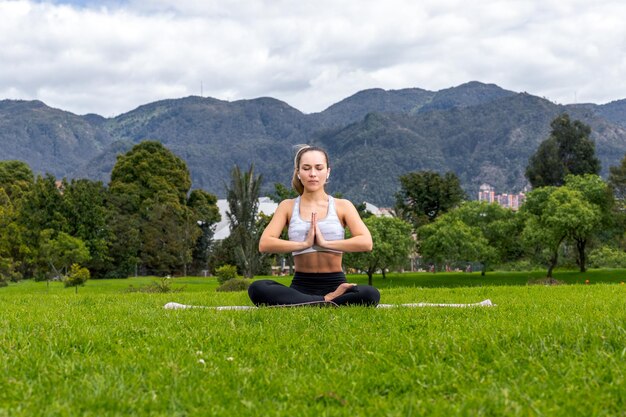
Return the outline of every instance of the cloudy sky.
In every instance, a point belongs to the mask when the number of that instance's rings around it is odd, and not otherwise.
[[[399,89],[417,87],[435,91],[475,80],[544,97],[558,103],[591,102],[600,104],[626,97],[626,2],[619,0],[207,0],[164,0],[46,1],[0,0],[0,99],[39,99],[52,106],[79,114],[94,113],[112,117],[152,101],[196,95],[232,100],[269,96],[282,100],[306,113],[317,112],[358,91],[369,88]]]

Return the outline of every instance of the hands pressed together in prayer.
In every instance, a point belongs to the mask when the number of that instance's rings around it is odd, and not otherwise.
[[[321,232],[317,223],[317,213],[313,212],[311,216],[311,226],[305,240],[308,246],[306,247],[311,247],[314,245],[321,247],[326,247],[326,240]]]

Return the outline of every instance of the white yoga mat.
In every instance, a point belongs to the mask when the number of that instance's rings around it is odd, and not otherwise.
[[[416,303],[394,304],[378,304],[375,308],[403,308],[440,307],[464,308],[471,307],[494,307],[497,305],[492,303],[490,299],[487,299],[480,302],[463,304],[464,303],[456,303],[452,304],[444,303]],[[255,306],[216,306],[212,307],[206,306],[201,306],[187,305],[174,302],[170,302],[164,305],[164,309],[171,309],[175,310],[182,309],[190,309],[199,308],[217,310],[251,310],[259,308]],[[323,304],[330,306],[336,306],[336,304],[329,302],[315,302],[311,303],[306,303],[290,305],[269,306],[263,308],[288,308],[309,305]]]

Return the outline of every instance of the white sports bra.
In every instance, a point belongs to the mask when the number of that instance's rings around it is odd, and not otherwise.
[[[333,196],[329,196],[328,212],[325,218],[316,221],[323,236],[327,240],[340,240],[344,239],[344,229],[337,215]],[[303,242],[308,234],[312,222],[303,220],[300,216],[300,196],[295,199],[293,210],[289,224],[288,231],[288,236],[290,241]],[[307,253],[318,252],[327,252],[342,253],[342,251],[333,250],[313,245],[314,246],[298,251],[291,252],[294,256]]]

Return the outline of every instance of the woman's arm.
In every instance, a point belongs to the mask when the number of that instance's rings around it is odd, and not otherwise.
[[[259,241],[259,251],[265,253],[286,253],[301,250],[313,246],[315,235],[315,228],[312,226],[304,242],[297,242],[281,239],[280,236],[284,228],[288,223],[288,214],[293,208],[293,200],[284,200],[279,205],[267,227],[265,229]],[[315,213],[312,217],[313,224],[315,224]]]
[[[368,252],[372,250],[373,246],[372,238],[370,233],[366,226],[363,222],[353,204],[349,200],[335,199],[336,208],[339,218],[344,218],[344,223],[350,230],[351,238],[342,240],[325,240],[317,225],[316,228],[315,243],[319,246],[330,249],[346,252]]]

